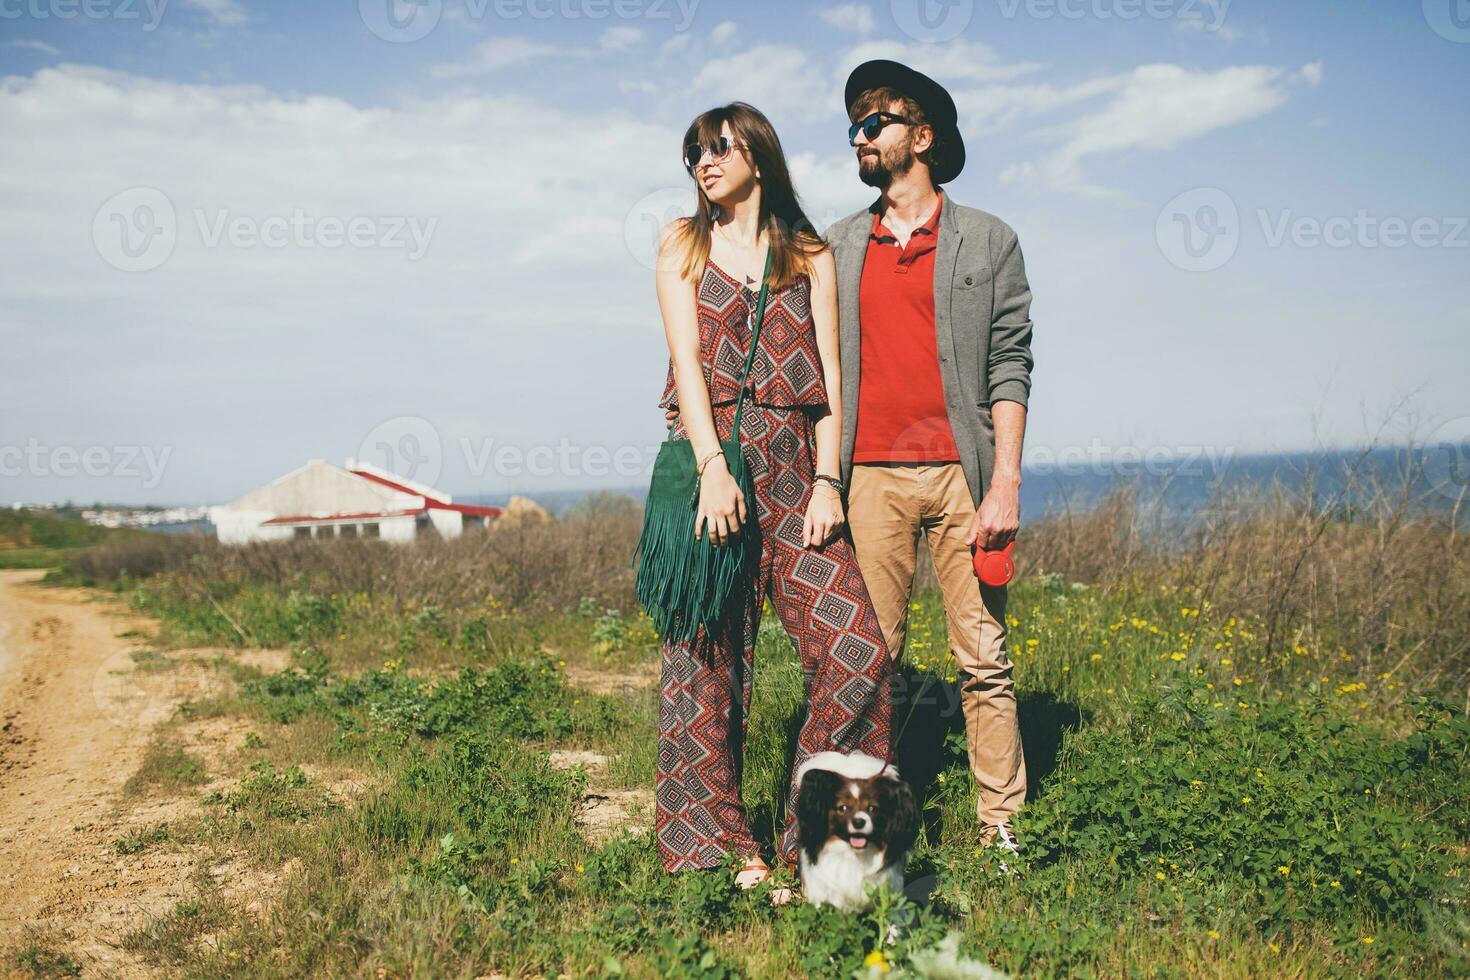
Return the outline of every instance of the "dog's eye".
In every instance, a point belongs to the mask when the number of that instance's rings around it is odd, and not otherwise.
[[[838,812],[847,812],[849,809],[849,805],[845,804],[839,804],[837,808]]]

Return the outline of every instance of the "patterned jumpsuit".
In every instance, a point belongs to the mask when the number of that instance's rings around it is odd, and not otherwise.
[[[656,836],[663,865],[669,872],[718,866],[727,852],[758,854],[741,798],[742,763],[752,696],[753,657],[764,601],[767,596],[799,653],[807,695],[807,712],[799,733],[793,773],[809,755],[825,750],[860,751],[884,758],[889,748],[891,659],[846,531],[821,548],[804,548],[801,537],[815,472],[814,425],[827,399],[811,313],[809,280],[804,276],[783,289],[770,291],[749,384],[740,438],[753,478],[756,500],[747,502],[747,517],[757,515],[762,545],[758,575],[742,593],[727,624],[688,643],[664,643],[661,675],[656,788]],[[728,439],[758,294],[709,261],[698,285],[697,306],[704,373],[719,437]],[[782,860],[796,865],[795,780],[789,785],[786,824],[777,850]],[[672,362],[661,407],[678,408]],[[686,438],[681,416],[671,435]]]

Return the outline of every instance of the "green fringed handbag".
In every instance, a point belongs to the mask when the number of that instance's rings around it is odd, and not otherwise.
[[[760,546],[754,483],[739,442],[747,380],[754,359],[766,305],[772,254],[768,249],[757,308],[753,319],[751,344],[740,375],[740,388],[730,438],[719,443],[730,473],[739,486],[747,504],[747,520],[725,548],[714,544],[708,532],[696,539],[694,533],[701,485],[691,441],[671,438],[662,445],[656,459],[644,512],[643,528],[635,550],[637,598],[662,638],[678,642],[694,641],[701,626],[712,632],[724,617],[731,598],[759,564]]]

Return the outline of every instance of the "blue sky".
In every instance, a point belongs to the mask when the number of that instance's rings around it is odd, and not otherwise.
[[[656,408],[666,357],[646,255],[654,229],[693,199],[677,157],[683,126],[703,108],[739,97],[766,111],[780,132],[809,213],[822,226],[872,200],[854,174],[839,96],[848,69],[868,57],[898,57],[934,75],[955,93],[970,156],[952,198],[997,214],[1018,231],[1033,289],[1036,361],[1025,460],[1035,468],[1075,459],[1106,470],[1141,453],[1231,454],[1467,434],[1466,366],[1470,364],[1470,196],[1466,179],[1470,22],[1450,0],[1400,3],[1107,0],[770,4],[708,0],[429,0],[388,10],[390,0],[297,4],[227,0],[0,0],[0,359],[0,501],[225,502],[313,458],[365,458],[464,494],[639,484],[663,428]]]

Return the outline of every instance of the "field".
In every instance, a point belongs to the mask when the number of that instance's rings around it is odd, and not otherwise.
[[[1035,976],[1450,976],[1470,971],[1470,721],[1467,717],[1470,557],[1459,513],[1432,512],[1386,490],[1367,505],[1266,492],[1216,501],[1186,531],[1158,534],[1157,515],[1125,490],[1094,508],[1025,527],[1007,616],[1032,794],[1016,825],[1027,850],[1014,876],[981,859],[952,659],[937,591],[916,594],[897,717],[918,699],[898,760],[925,805],[925,833],[909,867],[910,888],[862,916],[767,902],[766,888],[742,894],[727,871],[666,876],[650,837],[658,641],[632,602],[628,561],[640,514],[629,500],[593,497],[556,521],[400,548],[374,541],[296,542],[231,549],[198,539],[126,536],[67,553],[52,581],[109,590],[158,626],[132,670],[150,677],[201,671],[214,679],[162,720],[121,792],[124,806],[159,805],[160,817],[108,842],[121,863],[169,854],[187,873],[187,896],[133,924],[117,941],[143,969],[183,976],[473,977],[563,974],[692,977],[990,976],[985,969]],[[744,799],[762,840],[777,826],[803,688],[793,649],[771,615],[761,629]],[[38,931],[5,949],[6,965],[37,976],[88,972],[62,931]],[[225,887],[209,868],[246,868],[250,888]]]

